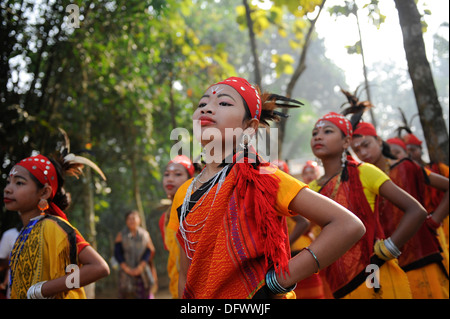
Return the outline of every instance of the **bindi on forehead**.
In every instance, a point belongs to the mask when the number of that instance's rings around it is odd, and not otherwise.
[[[325,121],[319,121],[316,125],[315,127],[317,128],[321,128],[325,126],[326,125]]]
[[[223,91],[224,88],[220,88],[218,85],[216,86],[211,87],[209,91],[210,91],[212,95],[214,95],[220,93],[222,91]]]
[[[19,173],[17,169],[15,168],[17,167],[13,167],[9,174],[9,176],[13,177],[14,176],[18,174]]]

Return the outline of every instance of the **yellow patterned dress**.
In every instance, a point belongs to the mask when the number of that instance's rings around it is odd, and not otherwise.
[[[21,232],[18,237],[11,254],[10,267],[11,271],[10,278],[11,299],[26,299],[28,289],[33,285],[39,282],[55,279],[66,275],[66,268],[70,270],[76,267],[66,267],[75,264],[79,267],[77,259],[79,251],[88,245],[79,232],[66,221],[61,218],[47,215],[34,218],[30,222]],[[67,292],[55,295],[54,298],[59,299],[84,299],[86,296],[83,287],[71,289]],[[76,282],[75,280],[68,283],[73,286]]]

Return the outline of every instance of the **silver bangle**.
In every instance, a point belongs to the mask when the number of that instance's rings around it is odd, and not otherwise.
[[[27,298],[30,299],[46,299],[42,294],[42,288],[43,284],[47,281],[43,281],[38,283],[37,283],[29,288],[27,292]]]
[[[401,252],[397,247],[392,241],[390,237],[386,239],[385,238],[384,243],[387,250],[396,258],[398,258],[401,254]]]

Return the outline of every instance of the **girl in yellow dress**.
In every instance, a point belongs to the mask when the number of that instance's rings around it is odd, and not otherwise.
[[[9,283],[12,299],[39,299],[48,298],[67,299],[72,298],[77,299],[86,297],[83,286],[96,281],[109,274],[109,267],[102,257],[87,243],[79,232],[68,221],[63,211],[69,205],[69,198],[63,187],[65,174],[74,175],[80,174],[82,166],[81,162],[95,165],[88,160],[71,154],[55,160],[39,155],[24,159],[15,165],[8,175],[7,184],[4,190],[4,202],[7,210],[19,212],[24,227],[21,231],[12,251],[10,261],[10,278]]]

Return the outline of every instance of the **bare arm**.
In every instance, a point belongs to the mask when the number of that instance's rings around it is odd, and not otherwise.
[[[83,265],[79,270],[79,279],[80,287],[87,285],[109,275],[109,267],[105,260],[90,246],[86,246],[79,254],[79,262]],[[68,291],[71,289],[67,287],[66,280],[70,274],[48,281],[42,286],[42,295],[45,297],[49,297],[59,293]]]
[[[400,249],[418,230],[424,221],[427,215],[426,211],[421,204],[405,191],[394,184],[392,181],[389,180],[382,184],[379,190],[380,195],[387,199],[402,210],[404,214],[396,229],[391,235],[391,239],[396,246]]]
[[[296,215],[291,217],[295,222],[296,223],[294,228],[290,234],[289,237],[289,242],[291,246],[301,235],[302,235],[307,231],[310,225],[310,223],[307,219],[302,216],[298,215]]]
[[[189,261],[182,247],[180,247],[180,258],[179,260],[180,264],[179,275],[178,290],[178,294],[179,298],[182,298],[186,282],[187,277],[187,273],[189,266]]]
[[[347,209],[328,198],[311,190],[305,188],[299,192],[291,202],[289,209],[301,215],[322,227],[322,231],[313,243],[309,246],[316,256],[320,264],[320,268],[324,268],[336,260],[355,244],[365,234],[365,228],[361,221],[352,213]],[[289,261],[289,269],[290,275],[282,276],[277,276],[278,282],[284,287],[288,287],[299,281],[308,277],[318,270],[317,264],[311,253],[304,250]]]
[[[449,179],[441,175],[434,173],[429,173],[430,186],[431,186],[445,192],[445,194],[440,203],[433,213],[431,218],[433,219],[435,223],[440,224],[449,214]]]

